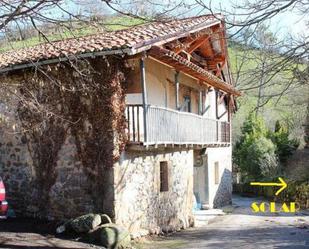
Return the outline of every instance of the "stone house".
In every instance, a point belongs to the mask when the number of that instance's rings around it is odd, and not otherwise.
[[[235,109],[235,96],[241,95],[233,86],[229,65],[223,16],[204,15],[196,17],[160,23],[150,23],[123,30],[41,44],[36,46],[0,54],[0,113],[1,117],[0,134],[0,174],[6,184],[8,201],[18,214],[57,219],[72,217],[90,212],[108,213],[116,222],[130,229],[132,233],[155,233],[189,227],[193,223],[192,211],[194,206],[209,208],[221,206],[231,202],[231,114]]]

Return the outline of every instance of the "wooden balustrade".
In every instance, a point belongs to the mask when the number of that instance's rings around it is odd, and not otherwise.
[[[128,123],[127,131],[129,140],[129,142],[136,143],[141,143],[145,145],[166,144],[193,144],[200,145],[207,144],[230,143],[230,123],[211,119],[192,113],[182,112],[167,108],[154,106],[147,106],[146,115],[144,120],[143,107],[142,105],[127,105],[126,112],[126,116]],[[144,137],[144,121],[146,119],[147,138]]]

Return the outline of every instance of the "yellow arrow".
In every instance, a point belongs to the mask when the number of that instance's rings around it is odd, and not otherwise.
[[[278,178],[280,182],[281,183],[271,183],[255,182],[251,182],[250,185],[261,186],[278,186],[282,187],[275,193],[276,197],[281,192],[287,187],[287,183],[280,177],[278,177]]]

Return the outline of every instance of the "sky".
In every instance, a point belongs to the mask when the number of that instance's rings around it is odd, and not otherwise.
[[[210,3],[214,12],[221,12],[222,9],[232,13],[234,4],[241,4],[245,1],[261,1],[259,0],[185,0],[133,0],[135,1],[127,0],[114,0],[112,1],[122,3],[116,7],[121,8],[125,12],[129,11],[133,6],[127,3],[135,2],[139,7],[143,8],[147,11],[156,11],[161,12],[167,9],[171,9],[175,6],[180,4],[182,6],[171,12],[174,16],[181,17],[200,15],[209,13],[210,12],[201,7],[201,3],[207,5]],[[268,22],[270,29],[280,38],[284,38],[292,34],[293,36],[308,33],[306,26],[309,22],[309,16],[307,13],[306,17],[302,16],[295,9],[277,15]],[[89,14],[90,9],[98,14],[111,14],[116,13],[108,7],[102,0],[63,0],[61,7],[68,12],[76,14],[81,13]],[[68,16],[66,13],[58,8],[54,8],[46,11],[46,13],[54,18],[64,18]],[[195,3],[200,1],[200,5]],[[147,2],[151,2],[152,4],[147,4]]]
[[[272,31],[283,37],[287,34],[300,35],[306,33],[304,32],[308,32],[306,28],[306,21],[308,24],[309,20],[309,15],[305,16],[301,15],[296,9],[292,9],[294,10],[289,10],[285,12],[280,13],[273,17],[268,23]],[[231,1],[215,1],[217,2],[221,2],[221,5],[227,7],[232,5],[230,2],[234,3],[238,1],[233,0]]]
[[[305,16],[307,17],[302,16],[295,9],[277,15],[270,21],[266,24],[269,24],[272,31],[276,33],[278,36],[283,37],[290,34],[297,35],[303,34],[307,31],[306,28],[306,22],[309,23],[309,15]],[[182,7],[172,12],[176,16],[188,16],[206,14],[207,12],[204,8],[193,6],[197,2],[194,0],[171,0],[164,2],[161,0],[147,0],[156,4],[147,4],[145,0],[135,0],[135,2],[139,2],[140,7],[141,5],[147,10],[152,9],[162,12],[166,8],[170,9],[177,4],[181,4]],[[95,9],[99,13],[101,12],[116,13],[108,8],[102,1],[98,0],[75,0],[75,3],[71,0],[65,0],[65,5],[67,9],[78,11],[85,11],[90,8]],[[233,6],[236,4],[241,4],[246,0],[211,0],[213,1],[205,0],[199,0],[203,4],[207,4],[211,3],[214,12],[220,12],[221,9],[229,11],[233,11]],[[121,4],[121,8],[126,12],[133,5],[126,4],[130,2],[129,0],[120,0]],[[191,9],[186,8],[190,5]],[[251,2],[256,0],[250,0]]]

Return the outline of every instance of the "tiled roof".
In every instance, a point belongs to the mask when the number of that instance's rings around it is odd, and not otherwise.
[[[154,22],[133,27],[128,29],[111,32],[102,33],[78,38],[72,38],[38,45],[31,47],[13,51],[6,52],[0,54],[0,72],[15,68],[19,68],[20,65],[29,64],[33,64],[40,61],[55,59],[66,59],[69,57],[84,57],[91,56],[97,53],[107,54],[126,53],[131,55],[148,49],[153,45],[158,45],[177,38],[182,37],[220,22],[218,19],[219,16],[214,17],[210,15],[174,20],[167,22]]]

